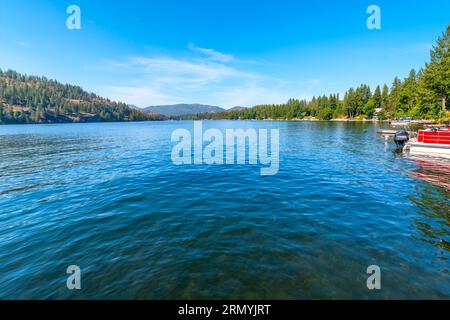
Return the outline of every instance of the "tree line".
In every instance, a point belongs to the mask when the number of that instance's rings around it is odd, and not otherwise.
[[[392,85],[379,85],[372,91],[368,85],[362,84],[356,88],[351,88],[341,97],[337,94],[325,95],[318,97],[313,97],[310,101],[295,99],[290,99],[287,103],[276,105],[272,104],[266,105],[260,105],[247,109],[216,113],[198,114],[174,118],[193,119],[298,119],[308,117],[313,117],[324,120],[336,118],[362,119],[375,117],[382,120],[404,117],[413,117],[419,119],[450,119],[448,110],[450,93],[450,24],[446,30],[439,38],[431,51],[430,61],[419,71],[412,69],[407,77],[402,80],[397,77],[393,80]]]

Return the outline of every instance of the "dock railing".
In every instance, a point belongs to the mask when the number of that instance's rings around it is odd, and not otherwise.
[[[446,130],[431,131],[419,130],[418,133],[418,142],[434,144],[446,144],[450,145],[450,131]]]

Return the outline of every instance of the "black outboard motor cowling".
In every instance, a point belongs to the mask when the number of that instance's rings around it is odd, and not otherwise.
[[[403,130],[404,131],[399,131],[395,134],[394,139],[397,149],[403,149],[406,143],[409,139],[409,133]]]

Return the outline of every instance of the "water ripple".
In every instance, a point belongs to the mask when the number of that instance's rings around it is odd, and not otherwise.
[[[0,299],[134,299],[230,298],[234,299],[297,298],[355,298],[364,299],[449,298],[450,206],[449,186],[450,178],[449,163],[442,160],[399,155],[376,134],[378,126],[364,123],[208,121],[204,123],[205,128],[280,128],[280,173],[270,177],[260,177],[259,166],[174,166],[170,160],[172,131],[178,128],[192,129],[192,122],[0,126]],[[382,269],[383,290],[375,292],[366,289],[366,267],[377,263]],[[82,291],[70,292],[65,286],[67,265],[78,264],[82,270]]]

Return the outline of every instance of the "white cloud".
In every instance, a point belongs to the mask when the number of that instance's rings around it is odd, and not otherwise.
[[[217,51],[213,49],[203,48],[198,47],[196,46],[192,43],[188,44],[188,47],[191,51],[200,53],[206,56],[211,59],[211,60],[225,63],[230,62],[234,60],[233,56],[229,54],[225,54]]]
[[[99,92],[106,95],[111,99],[115,101],[120,101],[140,107],[146,107],[152,105],[174,104],[178,102],[176,98],[165,94],[157,89],[150,87],[137,87],[107,86],[105,87],[99,88]]]
[[[253,75],[242,72],[224,64],[200,60],[192,60],[178,59],[170,57],[153,57],[149,58],[143,57],[134,57],[130,59],[130,67],[140,67],[138,71],[162,80],[167,83],[167,79],[172,79],[176,82],[185,81],[189,83],[207,84],[211,82],[218,82],[224,80],[225,78],[240,77],[254,77]]]
[[[122,83],[100,88],[100,93],[113,99],[143,107],[154,105],[181,103],[201,103],[226,107],[241,106],[251,107],[256,104],[269,103],[283,103],[293,96],[295,84],[249,71],[249,65],[229,55],[223,54],[212,49],[199,48],[190,43],[189,47],[190,51],[181,56],[169,55],[137,56],[131,57],[117,61],[108,61],[106,65],[102,67],[103,72],[117,72]],[[195,53],[202,53],[201,59]]]

